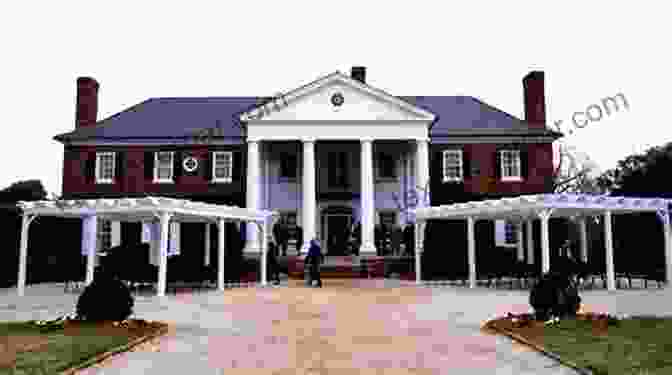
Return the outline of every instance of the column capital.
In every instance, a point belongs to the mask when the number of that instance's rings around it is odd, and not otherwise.
[[[360,143],[371,143],[375,140],[374,139],[373,137],[363,137],[361,138],[360,139]]]
[[[414,139],[416,143],[429,143],[430,139],[431,138],[425,137],[416,137],[418,138],[413,138],[413,141]]]
[[[300,140],[303,143],[312,143],[316,142],[316,137],[304,136],[306,137],[301,137]]]
[[[257,144],[261,142],[261,140],[260,139],[252,138],[247,138],[246,141],[249,144]]]

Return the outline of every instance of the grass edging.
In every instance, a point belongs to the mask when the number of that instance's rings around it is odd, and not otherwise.
[[[507,336],[516,341],[530,347],[544,355],[578,371],[582,375],[593,375],[593,373],[590,369],[584,368],[569,360],[563,358],[557,354],[547,350],[542,346],[516,333],[503,328],[498,327],[494,324],[486,323],[486,328],[492,329],[503,335]]]
[[[73,375],[78,371],[92,366],[99,363],[108,358],[114,355],[122,352],[126,352],[136,346],[163,335],[168,332],[169,326],[162,322],[163,326],[153,333],[136,338],[131,341],[130,342],[111,349],[107,351],[94,356],[61,372],[60,375]]]

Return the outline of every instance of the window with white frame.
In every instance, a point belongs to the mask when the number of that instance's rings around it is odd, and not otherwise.
[[[96,163],[95,167],[96,171],[96,183],[113,183],[115,171],[115,152],[97,152],[96,155]]]
[[[510,245],[515,245],[518,243],[517,234],[517,224],[513,222],[507,221],[506,220],[504,227],[505,240],[505,244]]]
[[[517,236],[518,223],[512,221],[502,220],[495,220],[495,242],[496,246],[507,247],[515,247],[518,243],[518,234]]]
[[[104,251],[108,250],[111,246],[112,238],[112,225],[111,221],[107,220],[97,220],[97,251]]]
[[[463,181],[463,165],[462,150],[454,149],[450,150],[443,150],[443,182],[456,181]]]
[[[155,152],[154,174],[154,178],[155,182],[166,183],[173,182],[173,168],[174,164],[173,162],[174,152]]]
[[[521,167],[520,150],[500,150],[500,157],[501,177],[503,181],[510,180],[514,181],[522,179],[521,172]]]
[[[228,151],[220,151],[218,152],[213,152],[213,161],[212,165],[213,171],[212,170],[213,181],[216,182],[231,183],[232,181],[233,156],[232,152]]]

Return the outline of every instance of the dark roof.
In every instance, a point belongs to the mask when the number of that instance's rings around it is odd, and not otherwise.
[[[218,137],[242,140],[244,138],[238,119],[238,115],[258,105],[265,98],[249,97],[206,97],[202,98],[155,98],[147,100],[99,122],[94,126],[81,128],[55,137],[59,141],[94,139],[111,140],[161,138],[185,138],[201,129],[212,129],[219,128],[216,133]],[[547,129],[530,129],[524,121],[470,96],[407,96],[399,98],[438,115],[430,130],[430,137],[439,137],[452,135],[505,134],[528,134],[561,136],[561,134]]]
[[[220,128],[217,134],[222,137],[229,138],[241,138],[241,130],[236,121],[236,115],[247,108],[257,104],[259,98],[253,97],[207,97],[203,98],[155,98],[147,100],[110,117],[100,121],[94,126],[80,128],[70,132],[56,136],[56,140],[111,139],[148,138],[181,138],[186,137],[201,129],[210,128]]]

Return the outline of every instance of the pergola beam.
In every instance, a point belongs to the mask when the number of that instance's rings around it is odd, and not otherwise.
[[[162,197],[137,198],[41,201],[20,201],[17,205],[23,212],[17,291],[20,296],[25,295],[26,272],[29,224],[38,216],[46,216],[70,218],[85,218],[93,226],[96,220],[106,220],[124,222],[160,222],[160,227],[158,243],[159,257],[159,272],[157,286],[157,296],[164,296],[166,287],[168,234],[170,221],[182,222],[221,223],[229,220],[255,223],[262,226],[264,233],[268,231],[268,221],[271,216],[278,216],[277,212],[203,203]],[[95,238],[88,238],[85,242],[87,260],[86,285],[92,282],[95,263]],[[221,226],[218,262],[220,273],[218,277],[218,288],[223,289],[224,226]],[[266,266],[265,255],[267,251],[265,242],[261,248],[263,252],[262,269],[262,284],[266,284]],[[88,231],[96,234],[95,226]]]
[[[672,207],[672,200],[657,198],[614,197],[576,194],[538,194],[492,200],[488,200],[429,207],[422,207],[412,210],[416,219],[416,229],[427,220],[491,220],[512,219],[526,222],[527,232],[528,263],[533,263],[534,250],[533,241],[532,220],[537,218],[541,220],[542,272],[548,272],[550,268],[549,227],[548,223],[550,216],[566,218],[580,217],[581,245],[581,259],[587,262],[587,239],[585,224],[585,216],[605,216],[605,244],[607,257],[607,289],[615,290],[615,280],[613,258],[613,238],[611,220],[612,214],[621,214],[664,211],[666,278],[668,285],[672,284],[672,235],[669,220],[670,207]],[[416,265],[416,277],[419,283],[419,266]],[[470,283],[471,281],[471,258],[469,258],[470,266]],[[520,257],[521,251],[519,247],[518,256]]]

